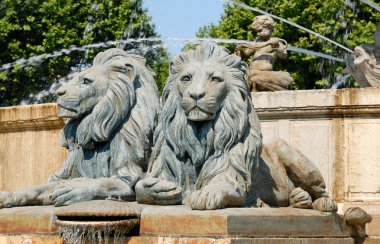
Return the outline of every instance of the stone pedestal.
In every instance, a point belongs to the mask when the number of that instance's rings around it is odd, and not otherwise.
[[[280,238],[295,238],[299,237],[314,238],[322,238],[333,237],[341,238],[348,237],[349,233],[342,223],[342,219],[338,214],[324,213],[312,210],[308,210],[289,208],[232,208],[220,210],[198,211],[192,210],[187,206],[164,206],[160,207],[146,207],[142,213],[140,228],[140,236],[181,236],[196,237],[200,236],[207,237],[225,237]]]
[[[193,211],[187,206],[144,206],[141,216],[140,225],[140,235],[129,237],[127,243],[135,244],[156,243],[237,243],[241,244],[246,243],[282,243],[286,244],[295,243],[319,244],[326,243],[355,243],[349,236],[348,230],[343,223],[340,215],[332,213],[322,213],[317,211],[288,208],[264,208],[260,209],[254,208],[234,208],[211,211]],[[59,209],[51,206],[44,206],[40,207],[22,207],[0,210],[0,243],[22,243],[26,241],[34,243],[61,243],[57,230],[54,225],[55,220],[54,213]]]

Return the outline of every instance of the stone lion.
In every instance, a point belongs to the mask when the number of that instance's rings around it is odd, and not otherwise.
[[[317,167],[304,155],[298,150],[281,139],[276,139],[263,145],[262,151],[257,172],[253,175],[251,191],[246,203],[247,206],[264,207],[274,206],[277,207],[284,207],[291,206],[296,208],[313,209],[325,212],[337,212],[337,207],[335,201],[329,197],[323,177]]]
[[[136,197],[139,203],[160,204],[167,204],[190,203],[192,209],[216,209],[235,206],[243,206],[251,187],[251,172],[257,168],[261,145],[261,132],[259,122],[254,110],[246,80],[247,72],[247,66],[238,56],[229,54],[226,49],[214,44],[203,44],[192,50],[176,56],[172,61],[169,75],[163,94],[163,106],[158,125],[155,131],[155,144],[149,166],[146,179],[139,181],[136,186]]]
[[[313,208],[323,211],[336,211],[336,203],[328,196],[322,176],[313,163],[297,150],[281,140],[263,146],[259,121],[253,106],[247,80],[247,66],[237,55],[231,55],[223,48],[214,44],[201,44],[195,49],[176,56],[172,61],[168,78],[163,95],[163,106],[154,138],[155,143],[146,178],[136,183],[136,198],[138,202],[159,205],[189,203],[192,209],[198,210],[248,206],[264,207],[269,206],[305,208]]]
[[[47,184],[37,186],[30,189],[10,193],[6,192],[0,193],[0,207],[9,207],[27,205],[39,205],[43,204],[68,205],[75,202],[96,199],[117,198],[125,200],[135,199],[134,186],[146,170],[151,151],[154,128],[157,122],[157,115],[160,109],[158,91],[152,72],[145,64],[145,59],[140,56],[128,54],[122,50],[114,48],[100,53],[94,59],[93,66],[88,69],[76,74],[74,78],[57,90],[58,102],[58,116],[69,119],[63,130],[62,145],[68,149],[69,153],[58,172],[51,175]]]

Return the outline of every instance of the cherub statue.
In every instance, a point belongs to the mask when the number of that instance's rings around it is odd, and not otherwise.
[[[254,44],[240,44],[236,46],[235,51],[237,55],[244,59],[254,56],[249,68],[249,83],[251,91],[274,91],[287,90],[288,85],[294,81],[288,72],[280,71],[273,71],[273,65],[277,58],[286,59],[287,55],[286,49],[288,44],[285,40],[275,37],[271,37],[274,30],[274,21],[269,15],[262,15],[254,18],[252,25],[253,30],[259,35]]]

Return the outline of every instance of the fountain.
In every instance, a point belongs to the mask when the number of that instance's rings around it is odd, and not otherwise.
[[[345,71],[348,73],[359,83],[360,87],[380,87],[380,66],[379,62],[380,58],[380,23],[379,21],[376,31],[374,35],[375,45],[364,45],[355,47],[355,56],[349,55],[346,62],[347,64]]]
[[[65,243],[92,243],[96,242],[105,243],[125,243],[126,235],[130,233],[130,231],[139,226],[140,213],[142,212],[141,206],[135,204],[114,200],[92,200],[94,201],[80,202],[63,208],[56,212],[57,220],[55,224],[58,226],[58,230],[61,237]]]
[[[239,58],[214,44],[202,44],[195,49],[181,54],[173,58],[162,98],[162,111],[159,112],[158,92],[144,58],[118,49],[110,49],[97,55],[92,66],[73,75],[70,81],[57,90],[58,106],[52,105],[51,111],[58,110],[59,117],[68,118],[61,143],[69,150],[59,170],[50,177],[49,182],[26,190],[0,193],[0,207],[20,207],[0,210],[0,241],[16,240],[21,231],[12,229],[17,221],[35,223],[39,216],[48,213],[42,225],[57,224],[59,233],[65,243],[121,242],[146,243],[197,242],[282,241],[286,243],[315,241],[322,243],[354,243],[354,238],[362,242],[366,234],[364,226],[373,219],[361,209],[342,204],[342,195],[360,199],[357,192],[342,192],[347,186],[341,186],[347,179],[340,177],[345,166],[341,160],[360,158],[361,152],[348,155],[343,153],[355,151],[366,133],[359,123],[349,125],[347,145],[342,136],[347,117],[361,119],[369,114],[375,116],[379,114],[379,102],[376,98],[376,91],[365,91],[364,95],[343,91],[339,94],[332,90],[323,95],[318,91],[294,93],[289,91],[269,93],[250,93],[246,79],[247,67]],[[0,115],[5,124],[0,122],[0,137],[13,129],[11,110],[1,110]],[[89,45],[83,48],[123,44],[135,41],[163,40],[140,38]],[[330,134],[333,129],[335,141],[325,148],[323,139],[317,143],[312,141],[321,138],[320,130]],[[56,240],[57,233],[54,228],[42,233],[38,228],[30,233],[40,233],[49,241]],[[366,168],[360,164],[359,169],[349,168],[347,174],[351,181]],[[37,124],[56,117],[49,115],[30,119]],[[338,166],[320,169],[326,159],[330,164],[335,156]],[[29,205],[51,205],[67,207],[22,207]],[[276,133],[285,139],[268,142]],[[71,50],[50,54],[57,57]],[[332,170],[335,178],[333,186],[331,176]],[[32,230],[31,224],[22,231]],[[16,123],[28,123],[25,118]],[[329,155],[331,147],[337,153]],[[343,217],[337,214],[338,206]],[[308,99],[299,98],[301,93]],[[18,63],[28,63],[19,59]],[[356,162],[348,161],[351,166]],[[35,112],[28,116],[37,116]]]

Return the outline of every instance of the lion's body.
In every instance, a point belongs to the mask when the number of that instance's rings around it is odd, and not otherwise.
[[[87,115],[70,119],[64,129],[62,144],[69,149],[69,154],[60,171],[52,175],[51,180],[57,180],[81,177],[91,178],[112,177],[119,177],[133,186],[146,170],[152,144],[154,127],[156,126],[159,104],[158,91],[154,80],[152,71],[145,66],[145,60],[141,57],[130,55],[119,49],[110,49],[103,53],[98,54],[94,62],[94,66],[99,65],[104,66],[108,77],[107,84],[107,90],[105,94]],[[134,68],[135,76],[134,80],[130,80],[125,73],[131,71],[124,71],[121,67],[127,63]],[[86,75],[91,75],[91,71],[97,67],[93,67],[88,70]],[[69,90],[67,87],[63,89]]]
[[[155,143],[147,176],[176,183],[182,189],[182,201],[187,203],[192,192],[221,187],[225,183],[232,189],[242,193],[239,197],[225,206],[237,206],[242,205],[251,186],[251,176],[257,166],[261,145],[261,134],[259,122],[254,110],[246,81],[246,66],[237,56],[228,54],[224,48],[214,45],[199,46],[196,50],[181,54],[173,60],[170,74],[164,90],[162,111],[155,134]],[[178,82],[180,75],[187,70],[191,73],[196,87],[186,86],[184,90]],[[199,109],[186,109],[193,100],[189,96],[197,89],[205,89],[203,98],[198,101]],[[196,209],[205,209],[220,208],[222,203],[212,204],[213,199],[209,199],[209,206],[192,206]],[[229,197],[220,192],[229,189],[214,189],[216,195],[209,194],[208,198]],[[213,73],[214,81],[207,81],[208,73]],[[206,85],[200,84],[205,81]]]
[[[0,194],[0,207],[7,207],[27,205],[40,205],[44,204],[67,205],[77,202],[96,199],[117,198],[127,200],[135,200],[134,188],[137,181],[143,177],[147,168],[153,142],[153,132],[156,125],[160,107],[158,91],[151,69],[145,65],[145,60],[142,56],[131,55],[120,49],[110,49],[98,54],[95,58],[93,66],[75,75],[72,79],[57,90],[59,111],[58,116],[69,119],[63,130],[62,145],[67,148],[69,152],[59,171],[51,175],[47,184],[39,185],[26,190]]]

